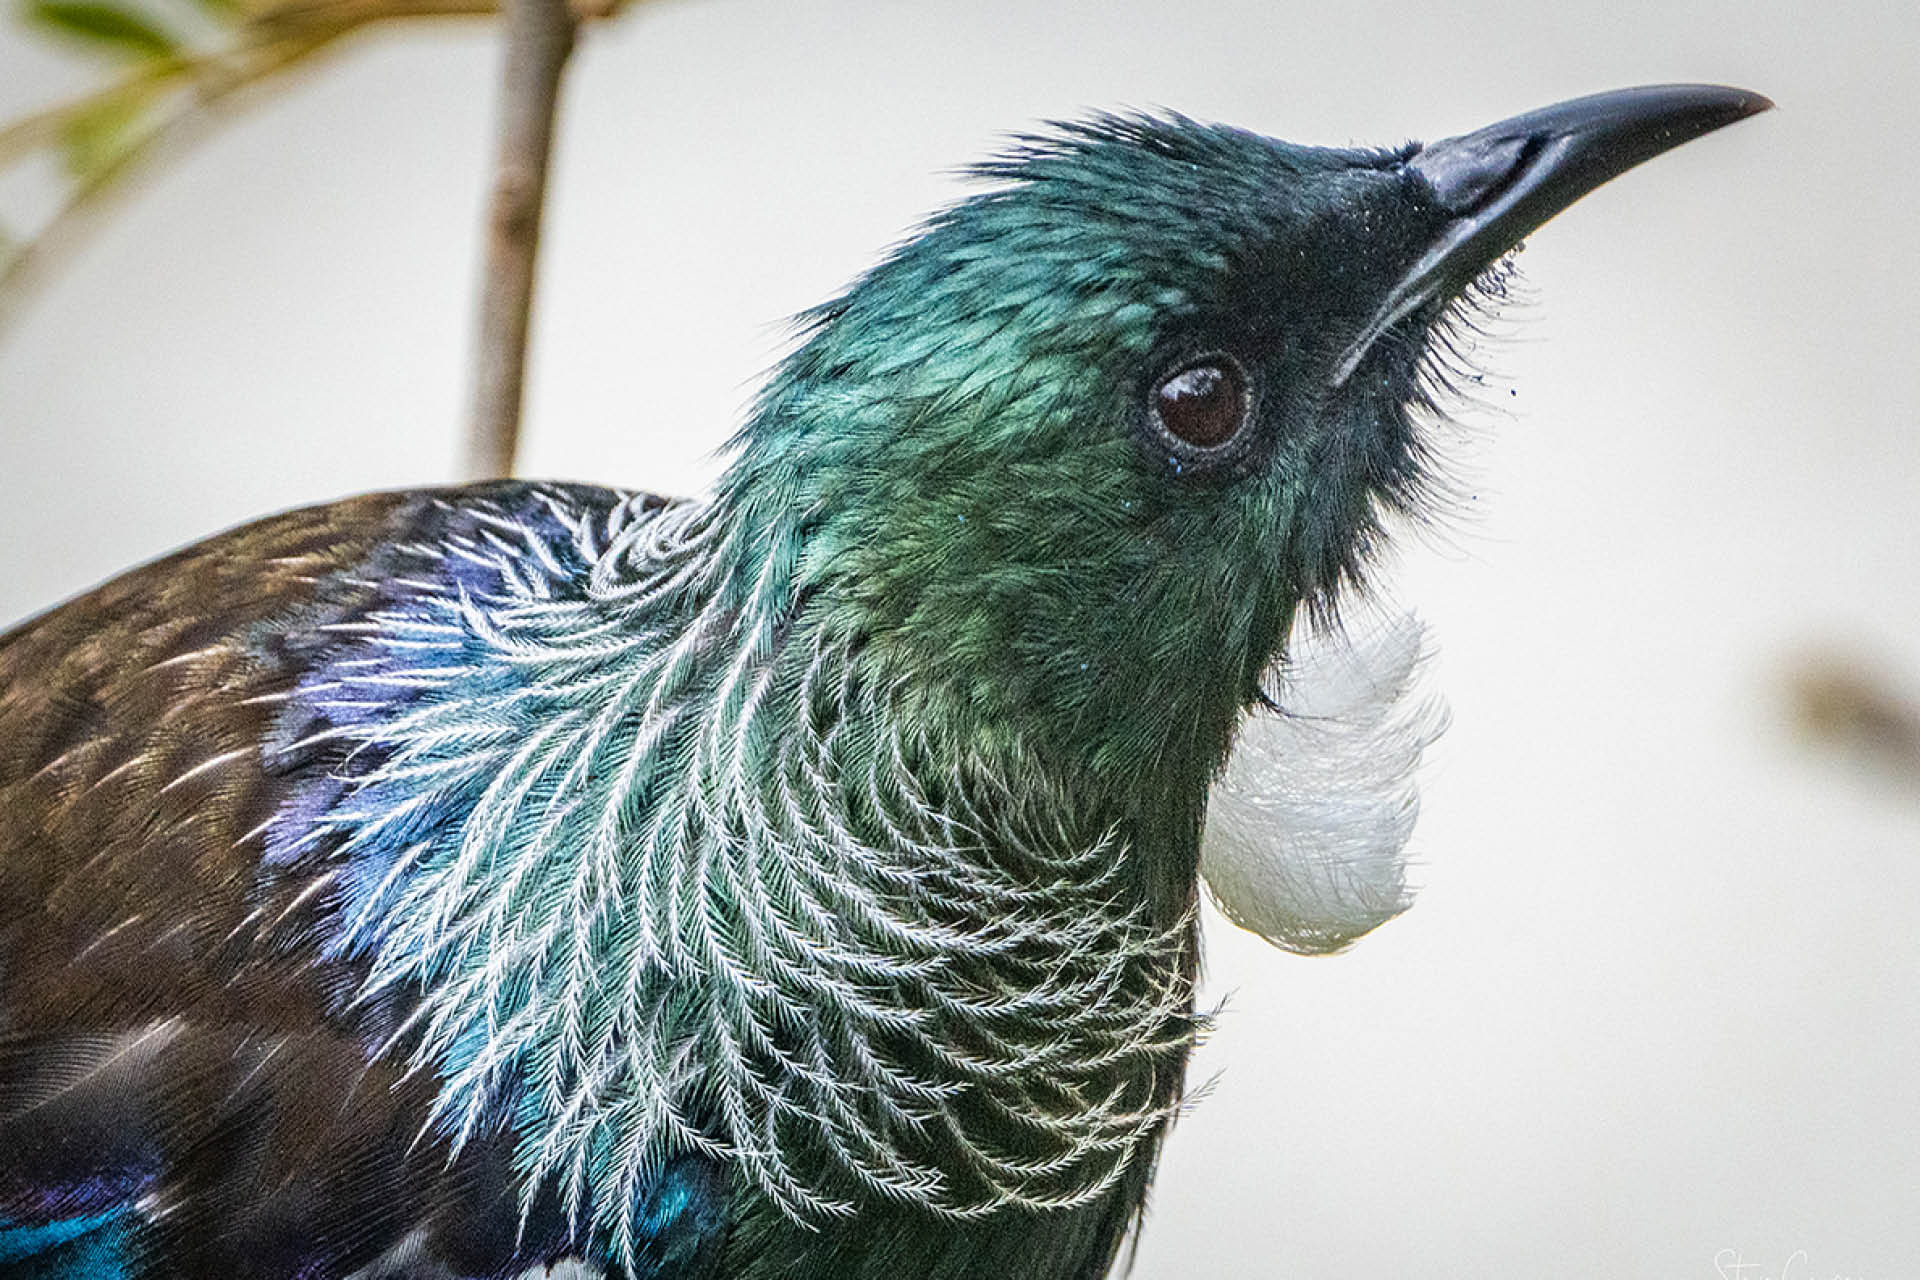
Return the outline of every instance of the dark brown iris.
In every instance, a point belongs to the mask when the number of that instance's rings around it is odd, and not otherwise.
[[[1247,415],[1248,399],[1244,376],[1236,364],[1224,359],[1208,359],[1185,367],[1162,381],[1154,392],[1154,404],[1160,423],[1174,437],[1196,448],[1213,448],[1225,444],[1239,432]]]

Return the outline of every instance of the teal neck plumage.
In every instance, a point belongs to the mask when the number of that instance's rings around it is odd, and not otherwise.
[[[516,600],[476,602],[450,589],[386,620],[368,644],[408,649],[417,697],[404,717],[366,732],[385,757],[330,819],[346,860],[405,845],[356,896],[345,949],[371,957],[365,999],[389,990],[425,993],[396,1042],[442,1078],[438,1123],[462,1140],[490,1125],[509,1098],[529,1187],[557,1182],[569,1206],[628,1248],[633,1204],[666,1161],[685,1151],[722,1153],[798,1221],[851,1212],[873,1197],[964,1217],[1009,1205],[1066,1206],[1094,1201],[1131,1166],[1177,1105],[1180,1067],[1192,1038],[1193,876],[1199,814],[1172,830],[1144,824],[1141,809],[1076,792],[1013,735],[981,735],[978,720],[943,720],[896,680],[834,605],[808,598],[801,548],[721,502],[648,512],[630,506],[623,528],[578,531],[596,560],[590,585],[571,594],[528,580]],[[1185,896],[1149,892],[1139,868],[1161,858],[1187,867]]]

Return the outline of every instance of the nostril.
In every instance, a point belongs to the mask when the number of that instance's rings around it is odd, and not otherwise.
[[[1469,216],[1490,204],[1511,187],[1546,143],[1545,138],[1535,132],[1466,146],[1456,140],[1426,149],[1409,160],[1407,167],[1428,183],[1437,202],[1453,217]]]

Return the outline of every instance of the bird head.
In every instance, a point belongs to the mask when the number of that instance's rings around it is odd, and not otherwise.
[[[1431,145],[1371,150],[1298,146],[1177,116],[1100,117],[1027,140],[974,172],[990,186],[937,216],[838,299],[809,315],[807,337],[776,374],[747,427],[722,492],[747,519],[801,620],[856,641],[865,659],[930,718],[1130,787],[1149,777],[1203,780],[1217,771],[1263,670],[1279,655],[1297,609],[1325,604],[1368,563],[1387,516],[1416,507],[1432,469],[1420,422],[1447,325],[1522,236],[1591,189],[1647,158],[1769,106],[1757,95],[1715,87],[1670,85],[1585,97]]]

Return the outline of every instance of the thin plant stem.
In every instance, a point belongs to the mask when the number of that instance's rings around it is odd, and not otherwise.
[[[464,465],[467,476],[478,479],[506,476],[513,472],[519,432],[541,220],[562,76],[575,41],[578,17],[565,0],[503,0],[505,50],[502,99],[493,183],[486,225],[486,253],[474,364],[474,393]]]

